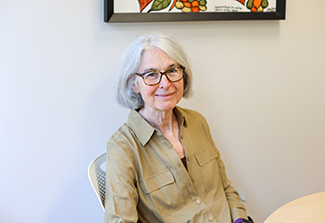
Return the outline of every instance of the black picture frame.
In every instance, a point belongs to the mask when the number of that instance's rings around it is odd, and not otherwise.
[[[161,22],[184,21],[201,21],[224,20],[284,20],[285,16],[286,0],[276,0],[276,10],[271,12],[214,12],[192,13],[170,13],[166,12],[158,13],[114,13],[114,0],[104,0],[104,21],[108,23],[116,23],[121,22],[125,23],[130,22]],[[120,1],[122,0],[115,0]]]

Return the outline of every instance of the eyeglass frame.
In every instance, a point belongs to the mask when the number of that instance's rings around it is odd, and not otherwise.
[[[159,73],[160,73],[160,78],[158,82],[154,84],[149,84],[145,82],[144,77],[145,74],[152,72],[152,71],[150,71],[142,73],[134,73],[135,75],[140,76],[143,80],[144,83],[149,86],[153,86],[157,85],[161,82],[163,74],[164,75],[165,75],[168,80],[169,81],[173,83],[173,82],[177,82],[183,79],[184,77],[184,75],[185,67],[181,65],[174,67],[172,67],[168,69],[163,72],[156,70],[158,71],[153,71]],[[182,75],[180,79],[174,81],[169,79],[167,72],[171,70],[171,69],[175,69],[176,68],[181,68],[182,70]]]

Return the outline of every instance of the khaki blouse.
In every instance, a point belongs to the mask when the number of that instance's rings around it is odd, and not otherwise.
[[[182,222],[193,223],[217,222],[222,223],[232,223],[238,218],[247,218],[245,207],[240,201],[238,194],[231,184],[226,175],[225,168],[219,153],[211,136],[209,128],[203,116],[194,111],[177,107],[174,110],[181,126],[181,141],[185,151],[187,166],[187,171],[181,160],[168,140],[158,130],[153,128],[137,111],[131,110],[127,121],[109,140],[107,144],[107,169],[105,219],[105,223],[118,222],[130,223],[140,221],[144,223],[157,223],[161,222],[174,223]]]

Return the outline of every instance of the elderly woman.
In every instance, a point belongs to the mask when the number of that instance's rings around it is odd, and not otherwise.
[[[227,223],[248,222],[245,208],[240,201],[237,191],[233,188],[226,175],[225,168],[211,135],[206,121],[202,115],[194,111],[176,106],[182,98],[191,96],[192,72],[183,49],[173,38],[167,35],[158,33],[151,33],[137,38],[126,50],[118,71],[117,101],[121,105],[131,109],[127,122],[110,138],[107,144],[107,174],[106,191],[105,222],[131,222],[154,223],[165,222],[170,223],[185,222],[200,223],[209,222]]]

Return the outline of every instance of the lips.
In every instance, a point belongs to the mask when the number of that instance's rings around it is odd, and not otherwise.
[[[161,97],[168,97],[173,95],[174,93],[173,91],[172,93],[160,94],[156,94],[156,96]]]

